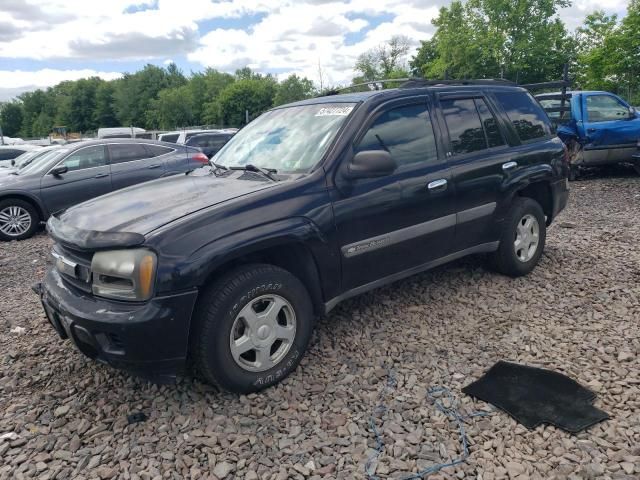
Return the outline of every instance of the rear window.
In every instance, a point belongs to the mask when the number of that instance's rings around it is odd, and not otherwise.
[[[113,164],[137,160],[147,158],[148,154],[143,145],[139,144],[112,144],[108,146],[112,164]]]
[[[163,141],[172,143],[176,143],[177,139],[178,141],[179,134],[165,134],[160,137],[160,140]]]
[[[21,155],[25,152],[24,150],[14,149],[1,149],[0,152],[0,160],[10,160],[15,158]]]
[[[172,148],[159,145],[152,145],[146,144],[145,147],[149,153],[151,157],[155,157],[163,155],[170,153],[174,151]]]
[[[526,92],[517,91],[513,92],[495,92],[494,95],[503,108],[519,137],[522,142],[527,142],[550,135],[551,132],[547,115],[531,95]]]

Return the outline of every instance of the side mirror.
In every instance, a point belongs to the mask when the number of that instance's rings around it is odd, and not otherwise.
[[[630,108],[629,106],[629,114],[628,118],[631,119],[636,118],[637,112],[635,108],[636,107],[631,106]]]
[[[11,159],[11,166],[15,166],[15,159]]]
[[[67,172],[68,171],[68,167],[65,165],[59,165],[55,167],[49,173],[55,176],[57,176],[61,175]]]
[[[383,177],[391,174],[396,170],[397,166],[396,162],[391,156],[389,152],[382,150],[359,151],[352,159],[347,168],[347,172],[346,176],[351,179],[368,178]]]

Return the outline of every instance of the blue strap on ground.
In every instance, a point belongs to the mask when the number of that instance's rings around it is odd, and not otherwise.
[[[455,396],[445,387],[435,386],[427,388],[427,398],[435,405],[436,409],[443,413],[448,419],[455,422],[458,428],[462,451],[461,456],[448,462],[435,464],[414,474],[404,477],[403,480],[422,479],[445,468],[452,467],[462,463],[469,457],[468,443],[464,423],[466,419],[489,415],[494,412],[475,412],[464,416],[460,414]],[[370,429],[375,434],[376,445],[374,451],[365,462],[365,474],[368,480],[380,480],[379,476],[373,474],[374,468],[374,463],[381,454],[384,448],[384,442],[375,421],[375,414],[384,415],[388,409],[384,403],[384,397],[394,389],[397,384],[394,372],[390,370],[385,388],[381,391],[378,398],[379,402],[369,418]]]

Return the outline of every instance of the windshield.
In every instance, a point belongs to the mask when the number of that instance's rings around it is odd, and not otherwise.
[[[212,159],[214,163],[230,167],[252,165],[259,167],[275,169],[279,172],[307,172],[317,164],[347,117],[354,107],[353,103],[327,103],[282,108],[270,111],[262,115],[238,132]]]
[[[70,148],[55,148],[34,159],[31,163],[18,170],[19,175],[27,175],[40,172],[46,170],[52,165],[54,161],[58,159],[63,155],[69,152]]]

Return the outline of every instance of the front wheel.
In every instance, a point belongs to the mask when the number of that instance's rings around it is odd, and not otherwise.
[[[533,199],[519,196],[514,202],[505,220],[504,227],[498,250],[492,254],[491,262],[494,268],[499,272],[512,277],[522,276],[531,272],[538,263],[544,249],[546,238],[546,226],[544,214],[540,205]]]
[[[311,301],[305,287],[294,275],[279,267],[263,264],[254,264],[237,268],[226,274],[203,292],[195,311],[191,350],[198,371],[208,382],[226,390],[238,393],[250,393],[276,384],[296,368],[305,351],[313,329],[314,319]]]
[[[22,240],[31,237],[38,228],[40,220],[38,213],[32,205],[20,199],[7,199],[0,202],[0,240],[6,241],[17,240]]]

